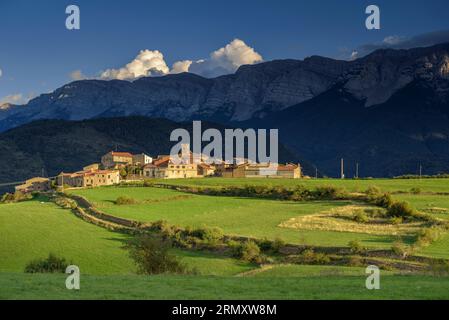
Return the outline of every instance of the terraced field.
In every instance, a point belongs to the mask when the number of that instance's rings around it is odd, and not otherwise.
[[[314,230],[297,230],[281,228],[280,224],[292,218],[328,210],[332,208],[348,205],[349,201],[324,201],[302,202],[283,201],[229,197],[193,195],[171,190],[156,188],[128,187],[124,188],[114,187],[75,190],[69,191],[82,196],[94,203],[98,209],[115,216],[141,221],[150,221],[166,220],[171,224],[196,227],[205,226],[222,228],[226,234],[273,239],[279,237],[290,243],[326,246],[346,246],[350,240],[360,240],[366,247],[389,248],[397,237],[386,235],[373,235],[358,233]],[[122,195],[137,200],[137,204],[127,205],[116,205],[115,200]]]
[[[429,273],[413,274],[382,270],[382,291],[368,291],[365,287],[365,266],[349,267],[334,265],[301,265],[285,262],[259,266],[218,252],[172,249],[173,253],[187,265],[188,269],[197,271],[194,275],[174,275],[140,276],[123,245],[130,236],[110,231],[81,220],[69,210],[60,208],[43,196],[33,200],[10,204],[0,204],[0,299],[32,298],[37,299],[289,299],[449,299],[449,282],[445,276],[436,276]],[[398,237],[386,232],[382,236],[375,230],[367,230],[368,225],[357,225],[346,210],[361,204],[350,201],[306,201],[302,202],[190,194],[168,189],[149,187],[106,187],[104,188],[69,190],[68,192],[85,197],[98,209],[113,216],[145,222],[165,220],[174,225],[197,227],[219,227],[228,235],[237,235],[271,239],[280,238],[289,243],[328,247],[347,247],[350,241],[358,240],[368,248],[389,250]],[[273,185],[293,186],[300,184],[310,187],[321,185],[335,185],[354,192],[373,186],[392,192],[395,199],[407,201],[420,211],[428,213],[440,219],[449,220],[449,181],[444,179],[402,180],[285,180],[254,179],[249,180],[211,178],[213,179],[171,180],[158,181],[165,184],[206,186]],[[23,274],[24,266],[33,259],[45,257],[51,252],[64,257],[79,266],[83,275],[81,292],[72,292],[65,289],[65,275]],[[438,240],[416,253],[425,257],[449,259],[449,232]],[[116,203],[117,198],[124,196],[133,199],[133,204],[121,205]],[[403,235],[401,225],[398,230],[407,244],[415,239]],[[326,230],[332,219],[337,219],[333,231]],[[413,188],[419,188],[420,194],[411,194]],[[389,228],[377,227],[383,232]]]
[[[17,203],[0,205],[0,279],[5,272],[23,272],[27,263],[37,258],[46,258],[50,252],[63,257],[79,266],[83,274],[101,275],[116,274],[136,274],[136,268],[123,246],[128,236],[106,230],[83,221],[75,216],[68,210],[62,209],[43,198],[36,200]],[[178,250],[174,251],[187,265],[189,269],[196,269],[200,275],[233,275],[253,269],[254,265],[208,253],[196,252],[188,252]]]

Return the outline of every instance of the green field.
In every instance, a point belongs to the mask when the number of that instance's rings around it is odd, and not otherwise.
[[[351,204],[347,201],[328,201],[298,202],[230,197],[195,195],[190,195],[172,190],[156,188],[128,187],[124,188],[114,187],[72,190],[71,192],[85,197],[93,203],[98,209],[115,216],[141,221],[152,221],[165,220],[172,224],[183,226],[201,227],[205,225],[222,228],[226,234],[273,239],[279,237],[290,243],[326,246],[346,246],[350,240],[358,240],[368,247],[389,248],[396,238],[391,236],[382,236],[341,232],[285,229],[278,227],[279,224],[291,218],[327,210],[334,207]],[[113,202],[120,196],[127,196],[142,202],[137,204],[129,205],[117,205]],[[187,198],[176,199],[175,195],[187,195]],[[159,199],[159,202],[151,202],[152,199]],[[163,201],[164,197],[168,201]]]
[[[401,191],[407,192],[414,188],[419,188],[424,192],[444,192],[449,193],[449,179],[362,179],[358,180],[344,179],[346,180],[338,179],[267,179],[253,178],[249,179],[217,178],[204,178],[202,179],[184,179],[162,180],[155,180],[154,183],[159,183],[177,185],[215,186],[231,186],[254,185],[279,185],[287,187],[298,185],[303,185],[307,187],[312,187],[326,185],[331,185],[345,188],[349,191],[353,192],[366,190],[369,186],[377,186],[384,191],[392,192]]]
[[[449,282],[447,278],[437,278],[429,276],[402,276],[386,275],[381,277],[381,290],[366,290],[365,285],[366,275],[340,275],[318,274],[312,275],[308,269],[303,273],[299,267],[295,272],[301,276],[292,275],[282,276],[262,275],[241,277],[181,276],[81,276],[81,291],[70,291],[65,288],[65,275],[53,275],[1,274],[0,279],[0,299],[181,299],[185,300],[200,299],[275,299],[280,300],[303,299],[449,299]]]
[[[134,266],[123,247],[124,236],[87,223],[77,218],[67,210],[57,207],[54,203],[43,201],[27,201],[19,203],[0,205],[0,271],[5,272],[23,272],[27,263],[36,258],[45,258],[51,252],[64,257],[78,265],[85,272],[91,274],[130,274],[134,272]]]
[[[42,196],[34,200],[0,205],[0,299],[373,299],[449,299],[449,278],[426,275],[401,275],[394,271],[382,271],[381,290],[371,292],[365,288],[365,267],[317,266],[283,264],[268,265],[262,267],[217,253],[176,249],[171,250],[191,269],[196,271],[195,275],[170,275],[144,276],[136,275],[136,268],[123,245],[129,236],[106,230],[77,218],[70,210],[60,208]],[[349,201],[320,201],[298,202],[248,198],[196,195],[161,188],[139,187],[103,187],[105,188],[69,190],[88,199],[100,210],[115,216],[146,222],[165,220],[171,224],[196,227],[221,227],[226,234],[273,239],[279,237],[290,243],[326,246],[347,246],[350,240],[360,240],[366,247],[388,249],[397,238],[392,236],[378,236],[359,233],[280,228],[279,224],[291,218],[308,215],[351,204]],[[395,192],[394,198],[410,202],[418,210],[430,213],[436,217],[449,220],[449,196],[441,193],[449,192],[449,181],[444,179],[402,180],[304,180],[230,179],[213,178],[207,179],[165,180],[158,182],[179,185],[226,186],[230,185],[263,184],[290,186],[302,184],[308,187],[320,185],[335,185],[344,187],[350,191],[362,191],[374,185],[386,191]],[[26,264],[34,259],[45,257],[51,252],[63,257],[80,267],[82,276],[80,292],[65,290],[65,275],[53,274],[23,274]],[[445,233],[441,239],[422,249],[418,255],[449,259],[449,234]],[[136,205],[116,205],[115,200],[121,196],[127,196],[136,200]],[[421,188],[421,194],[410,194],[411,188]]]
[[[87,223],[76,217],[68,210],[59,208],[53,203],[40,199],[42,201],[29,201],[18,203],[1,205],[0,210],[0,272],[23,272],[26,264],[37,258],[45,258],[50,253],[54,253],[78,265],[83,273],[95,275],[120,274],[134,274],[136,269],[123,246],[127,237]],[[179,251],[174,251],[187,265],[189,269],[195,269],[198,273],[208,275],[232,275],[251,270],[254,266],[234,259],[221,257],[210,253]]]

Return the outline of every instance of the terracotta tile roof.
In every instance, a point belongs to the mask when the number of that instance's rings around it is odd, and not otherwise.
[[[131,157],[134,156],[130,153],[126,152],[116,152],[112,151],[111,153],[113,156],[126,157]]]
[[[164,165],[168,165],[168,164],[170,160],[170,156],[164,156],[164,157],[157,159],[153,161],[153,165],[158,166]]]
[[[289,164],[287,165],[278,165],[278,166],[277,170],[280,171],[292,171],[297,169],[299,167],[296,165]]]

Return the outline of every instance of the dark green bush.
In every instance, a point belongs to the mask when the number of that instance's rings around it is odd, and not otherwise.
[[[378,195],[382,193],[381,189],[377,186],[373,185],[374,186],[369,186],[365,192],[368,195]]]
[[[401,217],[393,217],[391,218],[390,218],[389,222],[391,223],[389,224],[398,225],[399,225],[403,223],[403,218]]]
[[[304,264],[309,265],[324,265],[329,264],[331,260],[329,256],[323,253],[317,253],[315,252],[311,249],[305,249],[301,254],[297,256],[296,261],[296,263]]]
[[[388,209],[386,208],[389,208],[394,202],[394,201],[389,193],[384,193],[386,194],[382,194],[368,195],[368,202],[380,207]]]
[[[230,241],[228,242],[228,246],[231,250],[233,256],[240,259],[250,262],[256,262],[260,261],[260,255],[261,251],[259,247],[254,241],[250,240],[247,241],[243,243],[241,243],[234,241]]]
[[[412,249],[401,241],[399,240],[395,242],[394,241],[392,248],[391,248],[393,252],[397,255],[403,257],[401,258],[406,258],[411,252],[412,254]]]
[[[179,274],[183,274],[187,273],[187,267],[181,262],[180,262],[176,256],[170,253],[171,243],[167,241],[165,241],[160,237],[155,236],[143,235],[130,240],[127,244],[131,257],[137,265],[139,273],[151,275],[154,274],[163,274],[168,273]]]
[[[253,241],[249,240],[241,245],[241,249],[240,253],[241,259],[246,260],[244,261],[256,262],[256,261],[259,257],[260,253],[260,249],[257,244]]]
[[[192,236],[210,243],[215,243],[223,238],[224,234],[223,230],[217,227],[202,227],[191,231],[191,236]]]
[[[365,249],[360,242],[361,241],[355,240],[353,240],[348,243],[348,247],[349,246],[351,252],[354,253],[358,254],[362,253],[366,251],[366,247]]]
[[[357,210],[353,215],[353,220],[359,223],[366,223],[370,220],[369,219],[366,213],[362,210]]]
[[[416,244],[419,247],[424,247],[429,245],[433,242],[438,240],[441,236],[441,229],[437,227],[428,227],[430,228],[425,228],[421,230],[419,234],[417,239]]]
[[[405,202],[393,202],[389,207],[387,211],[387,215],[390,217],[396,217],[409,218],[414,216],[416,212],[414,208],[407,202],[403,201]]]
[[[25,273],[64,273],[69,264],[64,258],[57,257],[55,254],[50,253],[48,257],[44,259],[40,259],[34,260],[27,264],[25,268]]]
[[[134,199],[126,196],[120,196],[115,200],[115,204],[118,205],[132,205],[137,203],[138,202]]]

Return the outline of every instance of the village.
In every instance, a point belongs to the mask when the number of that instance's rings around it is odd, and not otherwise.
[[[244,159],[236,160],[232,163],[227,163],[223,161],[217,161],[212,164],[207,163],[201,155],[199,163],[194,163],[193,155],[188,145],[183,147],[190,153],[190,160],[178,164],[173,162],[170,155],[159,155],[155,158],[144,153],[136,154],[125,152],[111,151],[101,157],[100,162],[91,164],[84,167],[79,171],[71,173],[62,172],[54,178],[36,177],[29,179],[22,184],[15,187],[15,190],[23,193],[40,192],[48,191],[55,187],[60,189],[69,188],[89,188],[114,185],[124,182],[152,179],[177,179],[213,177],[234,178],[275,178],[298,179],[303,177],[300,164],[278,164],[272,168],[268,163],[257,163]]]

